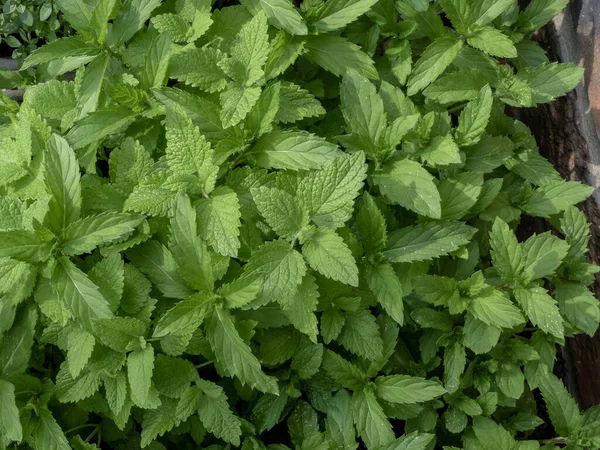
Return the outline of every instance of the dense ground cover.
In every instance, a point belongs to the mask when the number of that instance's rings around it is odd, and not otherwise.
[[[213,5],[205,0],[54,0],[74,34],[32,51],[20,69],[38,83],[27,87],[22,104],[4,97],[0,162],[0,448],[69,449],[203,448],[286,449],[519,450],[600,448],[600,408],[582,412],[553,371],[558,346],[577,333],[595,334],[600,318],[598,303],[589,290],[598,268],[586,262],[589,224],[575,205],[589,196],[593,188],[563,180],[539,152],[527,127],[505,114],[506,105],[529,108],[569,92],[583,75],[575,65],[551,63],[530,36],[563,8],[567,0],[535,0],[521,12],[515,0],[307,0],[296,6],[286,0],[246,0],[236,6]],[[514,231],[524,216],[544,219],[552,230],[519,242]]]

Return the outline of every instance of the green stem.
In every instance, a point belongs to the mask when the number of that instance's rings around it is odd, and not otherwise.
[[[98,424],[95,429],[90,433],[84,441],[84,442],[88,443],[96,434],[100,432],[100,427]]]
[[[66,431],[65,430],[65,434],[68,434],[81,429],[92,427],[97,427],[100,425],[96,424],[82,424],[84,425],[77,426]]]
[[[214,361],[210,360],[203,363],[196,365],[195,368],[197,369],[210,365],[214,363]]]

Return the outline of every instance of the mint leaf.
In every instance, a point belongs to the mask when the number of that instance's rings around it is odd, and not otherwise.
[[[246,384],[263,392],[278,394],[279,390],[275,379],[264,374],[259,361],[252,353],[247,344],[243,341],[235,327],[228,312],[217,307],[207,319],[206,327],[207,335],[212,348],[222,367],[223,373],[228,376],[236,376],[242,384]]]
[[[45,181],[48,192],[52,195],[49,205],[48,219],[50,226],[55,232],[59,233],[68,225],[79,218],[81,206],[81,193],[79,167],[74,153],[65,140],[54,134],[48,144],[48,154],[46,160],[46,172]]]
[[[108,302],[100,293],[97,286],[79,269],[65,257],[60,257],[52,275],[52,280],[53,290],[57,292],[76,318],[78,318],[90,331],[92,328],[92,320],[98,318],[107,318],[114,317]]]
[[[199,232],[202,237],[217,253],[227,256],[236,256],[240,245],[239,237],[240,217],[239,202],[236,193],[226,187],[219,187],[212,192],[209,198],[201,199],[195,203],[196,213],[199,220]]]
[[[241,3],[254,15],[258,14],[261,10],[265,13],[269,23],[275,27],[285,31],[292,35],[304,35],[308,34],[307,26],[299,12],[294,7],[292,3],[287,0],[276,0],[268,2],[264,0],[245,0]]]
[[[406,403],[419,403],[429,401],[446,393],[446,391],[440,384],[421,378],[413,377],[402,375],[395,375],[393,376],[378,377],[375,382],[376,386],[375,392],[378,397],[389,402],[405,404]]]
[[[352,405],[355,423],[358,433],[368,448],[375,448],[386,445],[392,442],[395,437],[390,424],[381,406],[378,402],[373,391],[367,388],[363,388],[353,394],[352,401]]]
[[[358,269],[351,251],[341,237],[333,231],[327,228],[321,227],[312,227],[303,231],[300,237],[300,241],[302,245],[302,253],[313,270],[318,272],[327,277],[340,282],[354,286],[358,286]]]
[[[15,392],[15,386],[9,382],[4,380],[0,380],[0,403],[1,407],[0,420],[0,432],[10,440],[20,442],[23,437],[23,431],[19,416],[19,411],[16,405]]]
[[[368,281],[369,287],[376,297],[378,301],[384,309],[399,325],[403,325],[404,321],[404,311],[402,286],[392,266],[387,263],[383,263],[370,268]]]
[[[72,223],[66,228],[63,251],[67,255],[73,255],[90,252],[99,245],[111,243],[118,240],[132,232],[144,219],[136,215],[126,213],[106,212],[98,215],[89,216]]]
[[[429,45],[418,60],[407,82],[408,88],[407,94],[411,97],[425,88],[438,78],[453,61],[455,59],[462,47],[462,41],[456,39],[450,36],[445,36],[436,40]]]
[[[366,173],[365,158],[363,153],[356,153],[334,159],[318,171],[312,172],[300,181],[298,188],[301,203],[309,210],[311,220],[318,225],[333,228],[340,228],[352,215],[353,201],[362,186]]]
[[[299,232],[308,222],[308,216],[307,211],[303,209],[292,196],[285,191],[275,188],[260,187],[262,188],[251,190],[255,202],[261,215],[265,218],[267,222],[280,237],[291,238]]]
[[[476,232],[473,228],[461,222],[448,222],[443,225],[432,223],[404,228],[396,231],[389,236],[388,240],[387,249],[382,254],[392,262],[408,262],[430,260],[442,256],[458,249],[461,245],[465,245]]]
[[[266,168],[289,169],[296,170],[321,168],[336,158],[342,155],[337,146],[320,137],[306,132],[277,130],[265,135],[256,142],[249,154],[254,158],[259,166]]]
[[[423,215],[434,218],[440,218],[441,214],[440,198],[439,193],[433,181],[433,177],[419,164],[413,161],[406,160],[396,162],[383,172],[377,173],[373,176],[373,180],[378,186],[385,198],[392,204],[397,204]]]
[[[551,374],[547,374],[540,381],[539,387],[545,402],[547,410],[553,425],[561,436],[569,436],[578,431],[581,425],[581,416],[578,406],[560,380]]]

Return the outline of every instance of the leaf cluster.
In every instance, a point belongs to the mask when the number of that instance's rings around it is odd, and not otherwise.
[[[206,0],[56,0],[57,6],[76,34],[56,40],[32,52],[21,67],[48,81],[27,87],[22,105],[2,96],[3,123],[0,142],[0,448],[47,450],[110,448],[307,449],[432,450],[536,450],[600,448],[600,409],[582,412],[553,371],[558,347],[569,337],[598,330],[600,309],[589,288],[598,269],[587,261],[589,223],[576,205],[591,195],[592,187],[564,180],[540,154],[527,126],[505,114],[506,105],[531,108],[573,90],[583,74],[575,65],[551,63],[530,36],[563,8],[567,0],[534,0],[522,11],[514,0],[306,0],[297,6],[288,0],[242,0],[240,5],[219,7]],[[550,230],[519,241],[514,231],[525,216],[540,218]],[[556,433],[538,441],[536,431],[548,417]]]

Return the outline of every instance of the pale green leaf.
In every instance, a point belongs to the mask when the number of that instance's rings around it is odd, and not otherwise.
[[[225,376],[236,376],[242,384],[246,384],[263,392],[277,394],[279,390],[277,384],[276,379],[265,375],[258,360],[251,351],[249,346],[242,340],[233,322],[229,313],[225,310],[217,307],[208,318],[206,325],[207,336]]]
[[[383,252],[384,256],[393,262],[408,262],[430,260],[447,254],[456,250],[462,246],[467,244],[477,230],[460,222],[446,222],[444,225],[431,223],[404,228],[396,231],[389,236],[387,250]]]
[[[330,229],[322,227],[312,227],[303,231],[300,237],[300,241],[302,245],[302,253],[305,258],[312,269],[331,279],[353,286],[358,286],[358,269],[354,258],[351,251],[342,238],[334,231]]]
[[[382,194],[388,202],[399,205],[423,215],[434,218],[441,218],[441,213],[440,196],[437,188],[433,181],[433,176],[418,163],[407,159],[395,162],[385,170],[374,174],[373,179],[374,183],[378,186]]]

